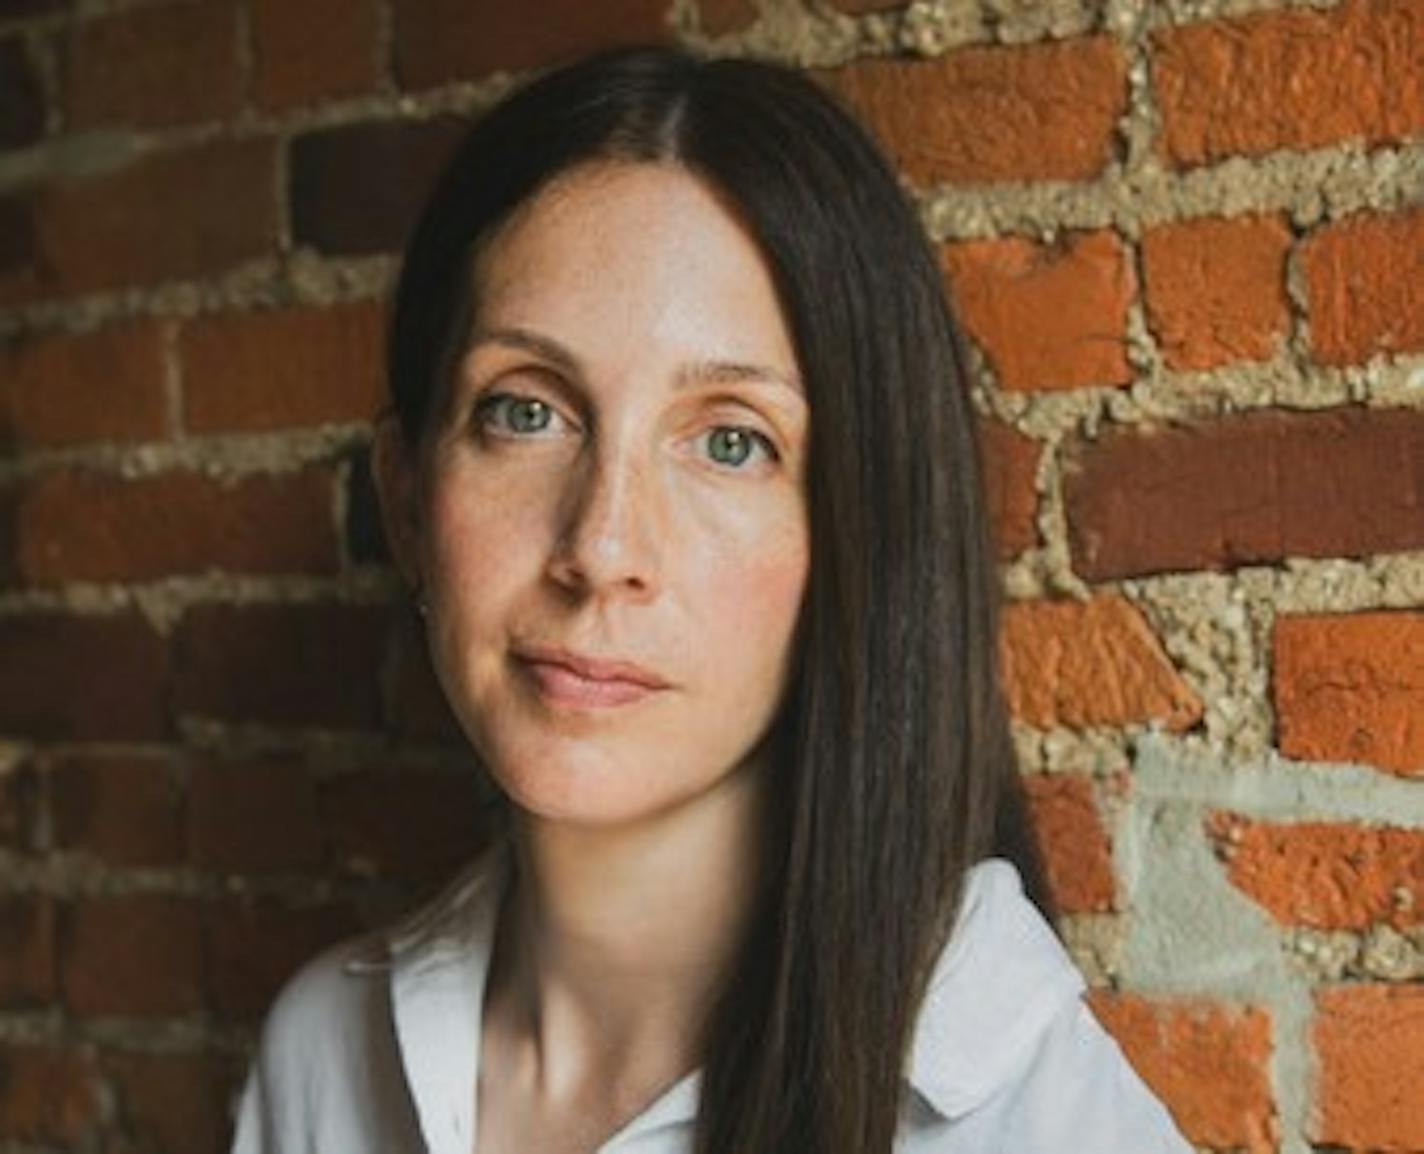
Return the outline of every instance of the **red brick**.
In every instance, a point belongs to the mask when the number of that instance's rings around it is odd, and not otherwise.
[[[1143,274],[1148,320],[1168,367],[1179,370],[1204,370],[1235,362],[1267,360],[1274,356],[1289,332],[1290,312],[1285,287],[1285,263],[1292,236],[1283,218],[1272,216],[1205,218],[1148,229],[1142,240]]]
[[[1091,582],[1172,570],[1222,569],[1295,557],[1355,557],[1424,547],[1424,411],[1348,408],[1311,413],[1263,412],[1151,431],[1109,430],[1094,440],[1070,445],[1065,454],[1064,495],[1076,571]]]
[[[351,774],[328,783],[322,798],[326,826],[336,869],[365,876],[440,877],[474,857],[490,838],[492,817],[487,787],[474,769],[457,773],[418,771]]]
[[[40,613],[0,618],[0,734],[58,740],[145,738],[161,737],[166,727],[164,700],[168,669],[164,643],[137,612],[98,617]]]
[[[101,1119],[101,1093],[92,1057],[81,1051],[7,1043],[0,1050],[0,1139],[39,1142],[81,1143],[95,1131]]]
[[[1265,908],[1280,924],[1330,930],[1362,930],[1384,922],[1402,930],[1424,922],[1424,832],[1390,828],[1380,829],[1345,823],[1310,822],[1274,824],[1253,821],[1233,814],[1213,813],[1207,824],[1232,883]]]
[[[53,906],[48,898],[34,895],[5,895],[0,898],[0,1008],[44,1007],[54,999],[56,991],[56,971]]]
[[[0,443],[20,448],[66,447],[93,442],[138,442],[164,438],[168,432],[164,386],[163,334],[158,324],[139,322],[83,335],[51,335],[19,344],[0,358]]]
[[[78,130],[119,123],[146,126],[163,126],[224,118],[238,111],[240,82],[237,55],[237,21],[235,5],[207,0],[199,4],[164,4],[77,22],[71,29],[65,81],[69,126]]]
[[[224,481],[193,471],[179,470],[130,480],[86,471],[60,471],[41,476],[26,486],[16,514],[16,567],[20,578],[34,585],[53,585],[73,581],[141,581],[217,570],[245,574],[334,574],[340,565],[334,505],[334,477],[326,468],[310,467],[299,473],[280,475],[254,474]]]
[[[117,1111],[123,1127],[123,1142],[114,1152],[126,1154],[223,1154],[231,1135],[228,1120],[228,1101],[235,1087],[232,1062],[211,1055],[118,1053],[105,1056],[102,1066],[116,1089]]]
[[[276,244],[275,148],[270,140],[221,141],[147,156],[117,171],[50,186],[35,194],[30,204],[24,268],[11,268],[0,284],[0,306],[38,298],[102,291],[212,275],[266,255]]]
[[[605,0],[595,5],[582,0],[542,0],[536,16],[503,0],[428,0],[421,4],[395,7],[395,65],[399,82],[411,89],[478,77],[498,70],[515,71],[544,67],[603,48],[670,38],[669,0]]]
[[[141,1016],[181,1015],[203,1009],[201,916],[199,908],[191,900],[158,896],[90,898],[63,912],[60,935],[60,977],[66,1007],[81,1016],[110,1015]]]
[[[1273,682],[1280,751],[1300,759],[1366,763],[1405,776],[1424,776],[1424,612],[1381,612],[1344,615],[1284,615],[1276,619],[1273,646]]]
[[[1258,14],[1232,20],[1191,24],[1157,33],[1153,48],[1153,71],[1166,155],[1178,165],[1196,165],[1235,155],[1258,155],[1282,149],[1308,149],[1350,140],[1374,143],[1404,140],[1424,127],[1424,4],[1417,0],[1349,0],[1329,12],[1299,10]]]
[[[756,22],[761,14],[752,0],[699,0],[700,29],[708,35],[721,36],[743,31]]]
[[[212,606],[191,609],[183,618],[175,634],[175,709],[180,713],[230,721],[343,728],[377,728],[380,723],[378,676],[383,654],[388,613],[384,608],[332,605]]]
[[[1132,371],[1126,357],[1127,312],[1136,288],[1126,249],[1112,232],[1065,234],[1058,244],[1044,245],[1016,237],[955,243],[942,249],[942,262],[961,324],[985,354],[1002,388],[1013,390],[1068,389],[1092,385],[1122,385],[1131,381]]]
[[[344,907],[325,906],[312,909],[287,909],[271,903],[232,900],[212,909],[206,925],[206,958],[215,1011],[227,1019],[257,1019],[264,1014],[284,982],[304,963],[329,945],[354,933],[359,928],[352,912]]]
[[[1138,996],[1098,994],[1091,997],[1092,1008],[1106,1029],[1112,1033],[1142,1078],[1166,1104],[1185,1136],[1200,1147],[1243,1148],[1251,1154],[1265,1154],[1276,1149],[1278,1126],[1269,1073],[1272,1044],[1270,1019],[1264,1010],[1201,1002],[1152,1002]]]
[[[1319,1068],[1315,1138],[1323,1144],[1357,1150],[1411,1151],[1424,1149],[1424,1097],[1419,1094],[1419,1072],[1424,1062],[1424,985],[1383,986],[1371,985],[1317,991],[1314,1042]]]
[[[1030,814],[1043,855],[1049,889],[1059,910],[1065,913],[1105,912],[1114,908],[1116,891],[1110,842],[1094,793],[1092,779],[1080,774],[1037,774],[1023,778]]]
[[[824,75],[826,80],[867,120],[903,174],[916,184],[1043,180],[1087,181],[1099,175],[1113,159],[1118,120],[1126,110],[1127,88],[1125,63],[1117,44],[1105,36],[1009,47],[969,47],[926,60],[864,59]]]
[[[1302,247],[1301,260],[1309,301],[1311,342],[1316,359],[1327,364],[1359,363],[1376,354],[1424,351],[1424,210],[1387,216],[1359,215],[1317,231]]]
[[[169,762],[160,758],[91,755],[63,760],[51,769],[51,799],[54,845],[57,850],[81,853],[111,865],[149,867],[179,864],[185,859],[182,834],[183,798],[181,778]]]
[[[18,36],[9,36],[0,41],[0,151],[25,147],[38,141],[44,133],[45,119],[45,105],[43,88],[23,39]]]
[[[309,869],[320,864],[324,853],[314,784],[302,764],[273,761],[238,765],[208,763],[195,768],[191,777],[188,832],[192,861],[201,867],[226,872],[272,872]]]
[[[373,302],[344,307],[216,316],[192,324],[182,334],[185,424],[194,432],[249,431],[371,420],[385,400],[384,355],[384,309]]]
[[[254,88],[257,101],[264,109],[277,110],[370,91],[377,86],[377,17],[373,0],[255,0],[252,10],[252,31],[255,51]]]
[[[294,242],[328,254],[353,255],[395,251],[402,248],[439,174],[468,125],[453,116],[440,116],[427,121],[354,123],[305,134],[295,139],[291,147],[289,192]],[[361,189],[361,196],[352,196],[352,189]]]
[[[1174,732],[1186,729],[1201,716],[1202,703],[1177,674],[1151,630],[1134,606],[1118,596],[1102,596],[1087,602],[1014,602],[1005,606],[1001,629],[1001,674],[1010,711],[1018,719],[1036,728],[1118,726],[1158,721]]]
[[[985,496],[995,534],[996,551],[1001,560],[1006,560],[1039,543],[1035,520],[1037,507],[1036,474],[1043,445],[1012,428],[986,419],[979,425],[984,461]]]

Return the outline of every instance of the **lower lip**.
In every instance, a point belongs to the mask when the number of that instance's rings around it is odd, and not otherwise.
[[[530,675],[541,697],[548,703],[561,706],[583,708],[604,708],[630,705],[645,699],[659,691],[653,687],[626,680],[596,680],[583,677],[561,665],[539,662],[522,662],[523,667]]]

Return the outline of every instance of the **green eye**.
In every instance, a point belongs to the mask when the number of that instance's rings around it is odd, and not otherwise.
[[[750,429],[728,426],[712,429],[707,438],[707,451],[712,460],[721,465],[731,468],[740,468],[758,451],[769,457],[775,457],[765,438]]]
[[[547,428],[553,415],[549,406],[539,400],[528,398],[511,398],[506,408],[506,414],[508,425],[514,432],[529,433],[541,431]]]

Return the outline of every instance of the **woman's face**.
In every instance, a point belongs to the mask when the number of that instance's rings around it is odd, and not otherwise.
[[[767,268],[749,236],[701,181],[673,165],[607,164],[574,169],[531,202],[484,249],[475,269],[478,309],[472,339],[423,447],[418,492],[418,565],[428,607],[427,627],[436,672],[462,726],[502,787],[524,811],[555,821],[607,824],[653,816],[712,794],[757,749],[782,701],[807,573],[809,545],[804,479],[809,414],[790,339]]]

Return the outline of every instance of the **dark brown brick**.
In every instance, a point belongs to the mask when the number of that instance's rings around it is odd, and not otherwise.
[[[331,254],[356,255],[401,249],[438,175],[464,129],[464,123],[450,116],[419,122],[384,122],[348,125],[300,136],[292,144],[290,190],[294,242]]]
[[[1063,487],[1076,572],[1092,581],[1174,570],[1219,569],[1292,557],[1355,557],[1424,547],[1424,411],[1346,409],[1305,414],[1266,412],[1151,432],[1110,431],[1094,442],[1081,442],[1069,449]]]
[[[374,0],[253,0],[252,19],[255,55],[254,88],[257,101],[263,108],[276,110],[372,90],[377,84],[377,15]]]
[[[82,129],[114,124],[161,126],[224,118],[238,110],[240,81],[237,56],[237,15],[234,3],[207,0],[199,4],[175,3],[154,5],[78,22],[71,27],[65,82],[70,127]]]
[[[669,0],[603,0],[595,5],[582,0],[542,0],[536,15],[502,0],[428,0],[420,4],[398,5],[395,9],[395,62],[398,79],[406,88],[419,88],[479,76],[499,70],[518,71],[551,65],[602,48],[669,38]]]
[[[707,35],[720,36],[742,31],[751,26],[759,18],[759,12],[752,0],[699,0],[698,6],[701,28]]]
[[[32,289],[35,273],[37,241],[35,233],[32,198],[24,195],[0,196],[0,305],[20,299]]]
[[[101,1091],[92,1055],[84,1051],[8,1042],[0,1046],[0,1140],[11,1139],[21,1142],[64,1143],[73,1150],[92,1136],[101,1119]]]
[[[994,529],[996,549],[1000,559],[1008,559],[1037,544],[1038,536],[1035,520],[1038,499],[1035,485],[1036,471],[1043,447],[1040,443],[1003,424],[985,420],[980,427],[984,459],[985,494]]]
[[[37,142],[44,133],[45,111],[43,90],[24,40],[16,35],[0,40],[0,150],[16,149]]]
[[[165,733],[165,695],[169,665],[163,641],[137,612],[98,617],[42,613],[0,618],[0,732],[8,736],[60,740],[154,738]]]
[[[145,867],[172,865],[184,861],[182,777],[174,766],[162,758],[89,755],[62,760],[51,769],[50,782],[54,845],[57,850],[82,853],[110,865]]]
[[[182,1015],[203,1009],[201,912],[191,899],[146,895],[88,899],[63,911],[60,924],[60,978],[66,1006],[80,1016],[159,1016]]]
[[[104,1057],[102,1065],[116,1092],[118,1114],[122,1120],[123,1142],[111,1149],[113,1154],[224,1154],[231,1136],[227,1110],[239,1077],[233,1062],[223,1056],[208,1054],[111,1053]]]
[[[43,1007],[54,1000],[56,990],[55,973],[54,911],[50,900],[44,896],[24,895],[0,895],[0,1009]]]
[[[274,761],[235,765],[211,762],[194,767],[190,788],[188,836],[192,861],[203,868],[226,872],[262,873],[311,869],[320,864],[324,853],[314,783],[302,763]]]
[[[377,728],[380,723],[378,676],[384,650],[388,611],[380,607],[282,605],[278,606],[207,606],[190,611],[179,625],[175,640],[176,709],[179,713],[233,721],[345,728]]]
[[[364,876],[441,877],[476,855],[489,840],[493,815],[487,785],[473,768],[467,772],[389,771],[351,774],[328,783],[321,798],[335,869]]]
[[[233,900],[212,907],[205,929],[207,966],[215,1011],[227,1019],[260,1019],[283,984],[297,969],[327,946],[355,933],[360,926],[351,911],[343,906],[324,906],[311,909],[288,909],[266,901],[256,902]]]
[[[85,471],[63,471],[40,476],[26,487],[15,516],[16,568],[21,579],[36,586],[77,581],[145,581],[172,575],[220,571],[245,574],[334,573],[340,565],[334,510],[334,478],[328,469],[312,467],[292,475],[256,474],[225,481],[185,469],[131,480]]]
[[[17,853],[28,853],[37,849],[37,838],[42,810],[42,787],[39,771],[34,762],[23,760],[0,769],[0,848]]]

